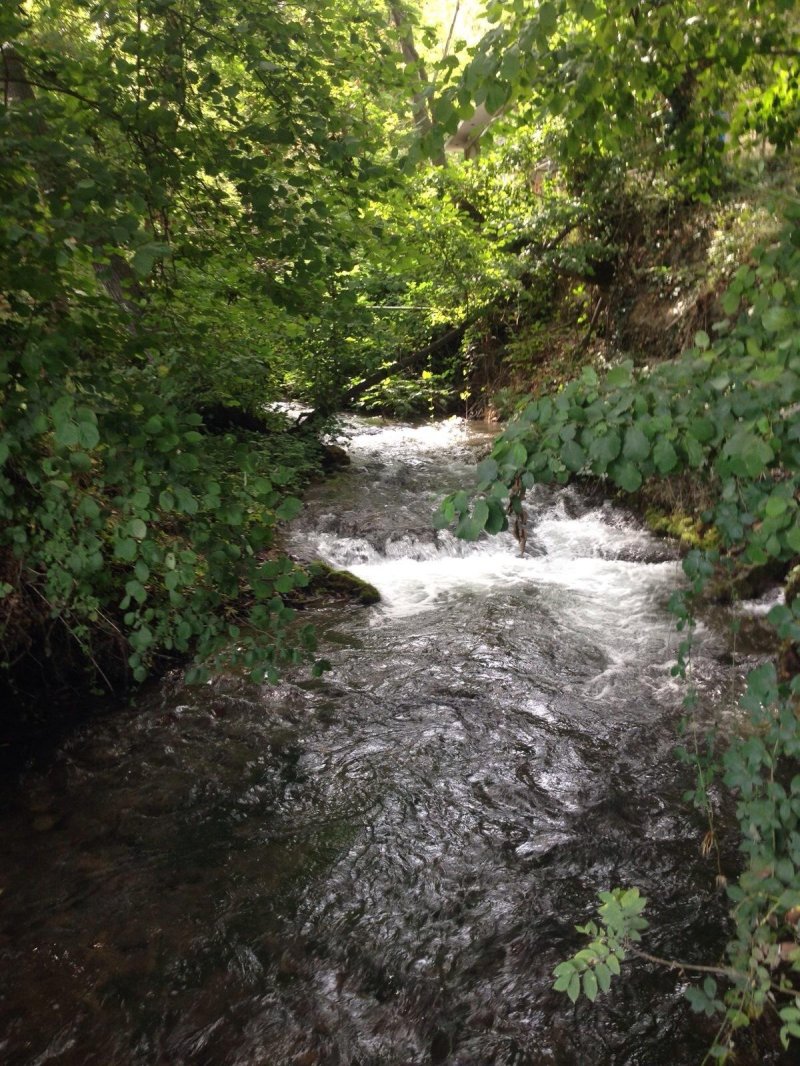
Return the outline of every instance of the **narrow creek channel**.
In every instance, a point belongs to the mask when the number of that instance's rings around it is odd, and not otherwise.
[[[626,513],[570,489],[533,494],[528,552],[523,559],[509,534],[468,546],[430,528],[431,512],[441,494],[470,481],[472,464],[491,439],[488,430],[453,421],[424,427],[352,423],[351,467],[312,491],[291,535],[294,553],[348,567],[380,588],[380,606],[318,611],[324,651],[334,668],[318,681],[299,677],[260,689],[229,676],[196,690],[169,679],[125,711],[90,722],[3,796],[0,891],[0,1060],[5,1064],[275,1066],[626,1064],[698,1064],[714,1033],[688,1011],[681,976],[636,962],[595,1005],[573,1005],[551,989],[551,968],[580,943],[573,925],[588,918],[599,889],[635,884],[651,899],[649,949],[698,962],[718,959],[724,939],[724,902],[714,890],[715,865],[698,854],[704,825],[680,800],[690,778],[673,756],[681,693],[670,673],[678,638],[665,605],[681,574],[671,547],[650,537]],[[702,633],[694,667],[708,707],[724,703],[732,678],[724,638]]]

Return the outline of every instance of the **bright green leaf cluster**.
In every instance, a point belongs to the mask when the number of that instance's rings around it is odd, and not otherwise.
[[[598,910],[599,924],[593,921],[575,928],[590,938],[588,945],[555,968],[555,989],[566,993],[574,1003],[582,993],[593,1002],[599,992],[608,992],[612,977],[620,975],[620,966],[631,943],[641,941],[641,931],[648,927],[648,921],[641,916],[647,901],[636,888],[626,890],[618,888],[610,892],[601,892],[599,896],[601,904]]]

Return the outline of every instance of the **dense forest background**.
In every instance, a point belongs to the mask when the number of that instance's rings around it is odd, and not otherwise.
[[[796,156],[800,106],[800,19],[792,0],[738,0],[639,4],[633,0],[519,0],[478,4],[316,0],[304,4],[215,0],[124,0],[106,4],[28,0],[0,12],[3,85],[0,256],[0,626],[7,706],[43,685],[119,687],[179,657],[192,659],[194,680],[222,662],[241,665],[258,681],[314,653],[314,629],[300,624],[286,600],[310,575],[279,552],[278,529],[300,509],[297,492],[324,460],[318,439],[343,407],[415,418],[440,413],[519,415],[478,470],[477,492],[446,499],[436,520],[468,538],[514,526],[524,538],[524,493],[535,483],[588,475],[652,508],[657,523],[686,537],[690,594],[736,595],[764,575],[787,580],[786,602],[770,614],[783,648],[778,661],[751,674],[744,704],[755,720],[747,738],[724,755],[695,744],[701,805],[717,771],[739,797],[745,872],[731,892],[734,925],[725,997],[711,978],[695,1005],[726,1017],[715,1053],[724,1058],[729,1036],[766,1008],[778,1012],[784,1041],[800,1036],[796,929],[800,912],[800,735],[797,707],[800,628],[798,490],[800,450],[800,213]],[[602,988],[642,922],[636,895],[608,897],[592,942],[557,978],[572,997]],[[686,637],[677,671],[688,672],[694,609],[692,595],[674,604]],[[314,414],[298,420],[274,405],[297,400]]]

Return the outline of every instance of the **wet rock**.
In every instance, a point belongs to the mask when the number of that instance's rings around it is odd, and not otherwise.
[[[323,444],[321,447],[321,464],[325,470],[332,470],[339,469],[351,465],[351,459],[345,450],[341,446],[334,444]]]
[[[385,546],[396,544],[400,542],[405,542],[432,545],[437,542],[437,531],[430,527],[417,527],[413,528],[405,528],[391,531],[385,538]]]
[[[495,1012],[492,1008],[488,1007],[479,1008],[469,1017],[468,1023],[472,1028],[491,1029],[494,1023],[495,1017]]]
[[[379,591],[372,585],[348,571],[336,569],[318,559],[305,567],[311,582],[303,589],[295,589],[287,599],[291,606],[314,606],[323,605],[332,601],[343,601],[364,605],[369,605],[379,602],[381,598]]]
[[[41,814],[34,818],[32,822],[32,827],[35,832],[46,832],[51,830],[56,827],[61,819],[57,815],[49,814]]]
[[[430,1060],[432,1064],[444,1063],[451,1053],[452,1047],[452,1042],[449,1036],[440,1030],[437,1030],[432,1036],[430,1050]]]
[[[316,1050],[312,1049],[295,1056],[292,1061],[295,1066],[316,1066],[321,1061],[320,1052]]]
[[[703,591],[703,599],[709,603],[724,604],[733,603],[740,600],[751,600],[756,599],[764,594],[785,576],[786,564],[780,560],[771,560],[764,565],[739,565],[727,571],[720,566]]]
[[[287,950],[281,955],[278,965],[278,973],[283,977],[287,978],[300,976],[303,972],[303,963],[293,954]]]
[[[646,564],[656,564],[676,560],[678,553],[673,542],[666,540],[655,540],[649,539],[643,539],[640,543],[624,545],[611,549],[602,549],[597,553],[600,558],[616,561]]]

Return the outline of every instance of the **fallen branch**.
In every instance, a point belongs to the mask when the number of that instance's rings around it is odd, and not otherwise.
[[[340,398],[339,403],[341,407],[347,407],[360,397],[369,389],[397,371],[408,369],[423,361],[436,352],[456,342],[460,342],[469,325],[478,318],[477,314],[459,325],[450,329],[438,338],[423,347],[399,357],[389,364],[370,374],[348,390]]]

